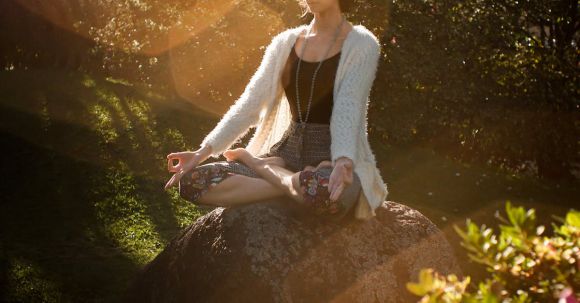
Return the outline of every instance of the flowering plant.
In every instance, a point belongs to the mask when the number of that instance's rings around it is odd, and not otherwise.
[[[521,207],[513,207],[508,199],[506,206],[507,220],[496,213],[496,217],[508,224],[500,225],[500,234],[496,235],[492,229],[483,225],[479,227],[468,218],[466,222],[467,227],[465,231],[454,225],[454,228],[463,240],[461,245],[469,251],[468,255],[471,260],[485,266],[491,277],[468,290],[470,283],[470,276],[460,281],[454,274],[442,276],[430,269],[422,269],[417,283],[407,283],[407,290],[422,297],[420,302],[509,302],[538,302],[579,303],[580,293],[580,211],[570,210],[564,219],[555,217],[564,223],[560,227],[552,223],[555,235],[543,236],[545,229],[544,225],[536,226],[535,209],[525,210]]]

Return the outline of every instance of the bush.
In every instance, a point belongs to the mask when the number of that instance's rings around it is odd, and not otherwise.
[[[500,225],[500,233],[498,237],[492,229],[485,226],[478,227],[468,217],[465,231],[454,225],[454,229],[463,238],[461,245],[469,251],[468,255],[470,259],[485,266],[491,277],[479,283],[477,287],[470,285],[470,276],[460,281],[454,274],[443,276],[429,268],[421,270],[418,283],[407,283],[407,290],[421,297],[421,302],[542,302],[577,303],[580,296],[580,212],[572,209],[564,218],[554,217],[563,223],[560,227],[552,223],[554,234],[550,237],[541,235],[546,231],[544,225],[536,226],[535,209],[525,210],[521,207],[513,207],[508,199],[506,205],[507,219],[496,216],[507,225]]]

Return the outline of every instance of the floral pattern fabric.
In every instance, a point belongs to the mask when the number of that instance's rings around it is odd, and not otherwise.
[[[231,176],[235,175],[235,173],[230,172],[226,166],[209,164],[211,165],[203,165],[191,170],[182,177],[179,183],[179,191],[181,197],[187,200],[198,204],[199,198],[222,181]]]
[[[333,201],[329,199],[330,194],[328,188],[329,177],[320,171],[316,171],[302,170],[299,175],[299,182],[305,204],[307,207],[311,208],[316,215],[332,215],[337,214],[344,210],[344,206],[338,201]]]
[[[336,202],[329,199],[330,195],[328,188],[329,178],[332,171],[332,167],[322,167],[315,171],[307,170],[300,171],[299,176],[299,185],[304,201],[304,206],[312,213],[319,216],[339,220],[345,216],[356,202],[356,193],[360,192],[360,186],[352,186],[346,187],[340,197]],[[205,204],[199,202],[200,197],[228,177],[240,174],[254,177],[258,177],[256,173],[240,163],[223,161],[221,162],[211,163],[199,166],[186,173],[180,180],[179,185],[179,193],[181,197],[197,205],[202,209],[215,208],[215,205]],[[358,177],[355,173],[354,177],[358,182]]]
[[[307,165],[315,167],[323,161],[330,161],[331,157],[330,153],[331,137],[329,125],[320,123],[308,123],[301,137],[297,131],[299,124],[292,120],[288,128],[279,141],[271,147],[268,153],[256,156],[260,158],[275,156],[283,158],[286,164],[285,168],[295,172],[300,171],[299,178],[300,190],[305,201],[301,205],[309,212],[321,218],[339,221],[354,209],[362,190],[361,184],[357,174],[353,172],[353,184],[345,187],[340,197],[335,201],[329,200],[328,184],[332,168],[325,166],[319,167],[316,171],[304,170]],[[199,203],[200,197],[228,177],[235,175],[242,175],[254,178],[262,178],[258,173],[241,162],[235,161],[217,161],[196,167],[182,177],[179,183],[181,197],[205,209],[215,208],[215,205]]]

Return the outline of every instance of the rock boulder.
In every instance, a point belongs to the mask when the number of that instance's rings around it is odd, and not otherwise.
[[[416,302],[418,298],[410,293],[405,286],[406,282],[417,282],[419,270],[424,267],[431,267],[443,274],[454,273],[461,276],[461,270],[443,233],[427,218],[419,212],[402,204],[386,201],[376,210],[377,216],[369,221],[350,219],[336,223],[319,220],[298,207],[292,205],[287,198],[278,200],[226,208],[219,207],[200,218],[173,238],[170,244],[134,278],[126,294],[126,302],[357,302]]]

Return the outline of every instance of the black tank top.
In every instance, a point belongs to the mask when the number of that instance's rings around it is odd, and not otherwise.
[[[312,101],[308,118],[307,123],[320,123],[329,124],[333,106],[333,91],[336,72],[338,65],[341,51],[331,57],[324,60],[317,74],[315,81]],[[294,43],[291,50],[282,75],[282,82],[289,104],[293,121],[300,123],[296,101],[296,71],[298,60]],[[302,120],[306,119],[307,108],[312,82],[312,76],[317,67],[320,62],[311,62],[302,60],[300,67],[299,82],[300,107],[302,115]]]

